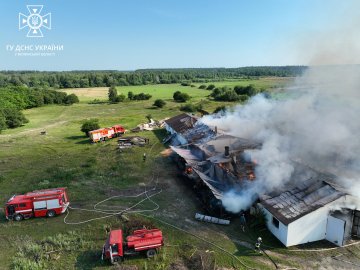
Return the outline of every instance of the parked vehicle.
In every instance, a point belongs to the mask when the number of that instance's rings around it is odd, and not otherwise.
[[[126,132],[125,128],[120,125],[114,125],[116,126],[105,128],[103,128],[95,130],[90,131],[89,134],[91,141],[95,143],[95,142],[104,141],[111,138],[118,137],[122,135]]]
[[[127,236],[125,242],[123,239],[123,234],[122,230],[112,230],[109,235],[104,246],[103,245],[102,258],[104,260],[110,260],[111,264],[123,260],[125,256],[136,255],[140,253],[144,253],[148,258],[154,257],[159,249],[164,245],[162,234],[162,231],[158,229],[152,229],[150,230],[144,229],[140,230],[135,230],[132,235]]]
[[[6,204],[5,209],[5,215],[8,220],[12,220],[19,221],[33,217],[53,217],[60,214],[64,213],[69,205],[68,197],[66,192],[66,188],[55,188],[53,189],[48,189],[32,191],[27,193],[23,195],[14,195],[10,198]]]

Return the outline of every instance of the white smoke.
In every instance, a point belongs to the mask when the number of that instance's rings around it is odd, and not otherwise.
[[[287,97],[279,99],[268,99],[261,95],[254,96],[245,106],[238,106],[231,112],[220,118],[207,116],[202,119],[204,123],[227,130],[234,136],[250,139],[260,140],[262,144],[261,149],[248,151],[258,164],[255,171],[257,180],[239,195],[233,192],[224,195],[223,204],[228,211],[238,212],[249,207],[257,196],[282,188],[292,179],[292,175],[295,169],[292,160],[298,160],[315,168],[332,173],[338,176],[339,184],[348,189],[350,193],[357,194],[360,190],[360,70],[360,66],[333,66],[331,67],[313,67],[308,69],[302,77],[296,80],[295,87],[291,87],[282,94]]]

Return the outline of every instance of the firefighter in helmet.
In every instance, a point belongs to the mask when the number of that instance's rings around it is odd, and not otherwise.
[[[261,253],[261,247],[262,239],[263,238],[259,237],[258,236],[257,241],[255,244],[255,251],[257,251]]]

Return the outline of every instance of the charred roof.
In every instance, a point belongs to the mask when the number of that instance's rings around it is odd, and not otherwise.
[[[165,123],[178,133],[182,134],[186,132],[194,127],[197,121],[197,118],[194,116],[184,113],[179,115],[178,115],[171,118],[165,121]]]
[[[261,200],[261,204],[276,218],[284,224],[287,225],[303,216],[320,208],[334,201],[347,194],[320,178],[314,179],[312,178],[299,184],[293,188],[283,192],[279,195]]]

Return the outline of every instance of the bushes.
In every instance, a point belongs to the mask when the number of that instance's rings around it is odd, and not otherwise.
[[[157,108],[161,108],[165,106],[166,104],[166,102],[165,101],[161,99],[157,99],[157,101],[156,99],[153,105],[154,106],[159,107]]]
[[[244,102],[257,93],[257,91],[252,84],[247,86],[236,86],[232,89],[226,86],[219,88],[215,88],[210,96],[214,98],[214,100],[219,101],[230,101],[228,102],[239,101]]]
[[[206,89],[207,86],[203,84],[199,86],[199,89]]]
[[[177,102],[185,102],[189,100],[191,98],[187,93],[183,93],[179,91],[176,91],[173,95],[173,99]]]
[[[15,128],[23,125],[28,122],[20,110],[43,106],[46,104],[72,104],[79,101],[78,100],[77,96],[74,94],[67,95],[65,92],[61,92],[52,90],[32,88],[20,87],[16,87],[0,88],[0,131],[9,128]]]
[[[10,128],[14,128],[22,126],[24,124],[29,122],[25,117],[21,111],[14,108],[6,108],[2,110],[0,114],[3,116],[1,118],[3,122],[5,120],[6,127]],[[3,127],[4,125],[4,123],[0,124],[0,129],[2,125]]]
[[[247,86],[236,86],[234,87],[234,91],[239,95],[243,95],[252,96],[256,94],[257,92],[254,86],[253,85],[249,85]]]
[[[129,93],[128,91],[128,99],[131,100],[149,100],[152,96],[153,95],[142,93],[136,94],[132,94],[134,93],[130,91]]]
[[[211,85],[208,85],[206,89],[208,90],[212,90],[215,89],[215,85],[213,84],[209,84]]]
[[[100,129],[99,120],[94,118],[95,119],[90,119],[83,122],[81,129],[81,131],[85,133],[87,137],[88,135],[89,137],[89,132],[93,130]]]
[[[67,95],[65,99],[65,104],[66,104],[70,105],[75,103],[79,103],[79,98],[74,94],[69,94],[71,95]]]
[[[181,86],[189,86],[192,85],[188,82],[183,82],[182,81]]]
[[[152,96],[153,95],[142,93],[134,95],[132,100],[149,100]]]
[[[182,111],[189,112],[196,112],[203,109],[203,107],[201,103],[194,105],[196,104],[189,103],[187,104],[186,104],[180,107],[181,112]]]
[[[212,97],[217,101],[239,101],[240,98],[239,97],[236,93],[235,91],[230,88],[225,86],[226,87],[219,88],[215,88],[212,93],[211,96]]]

